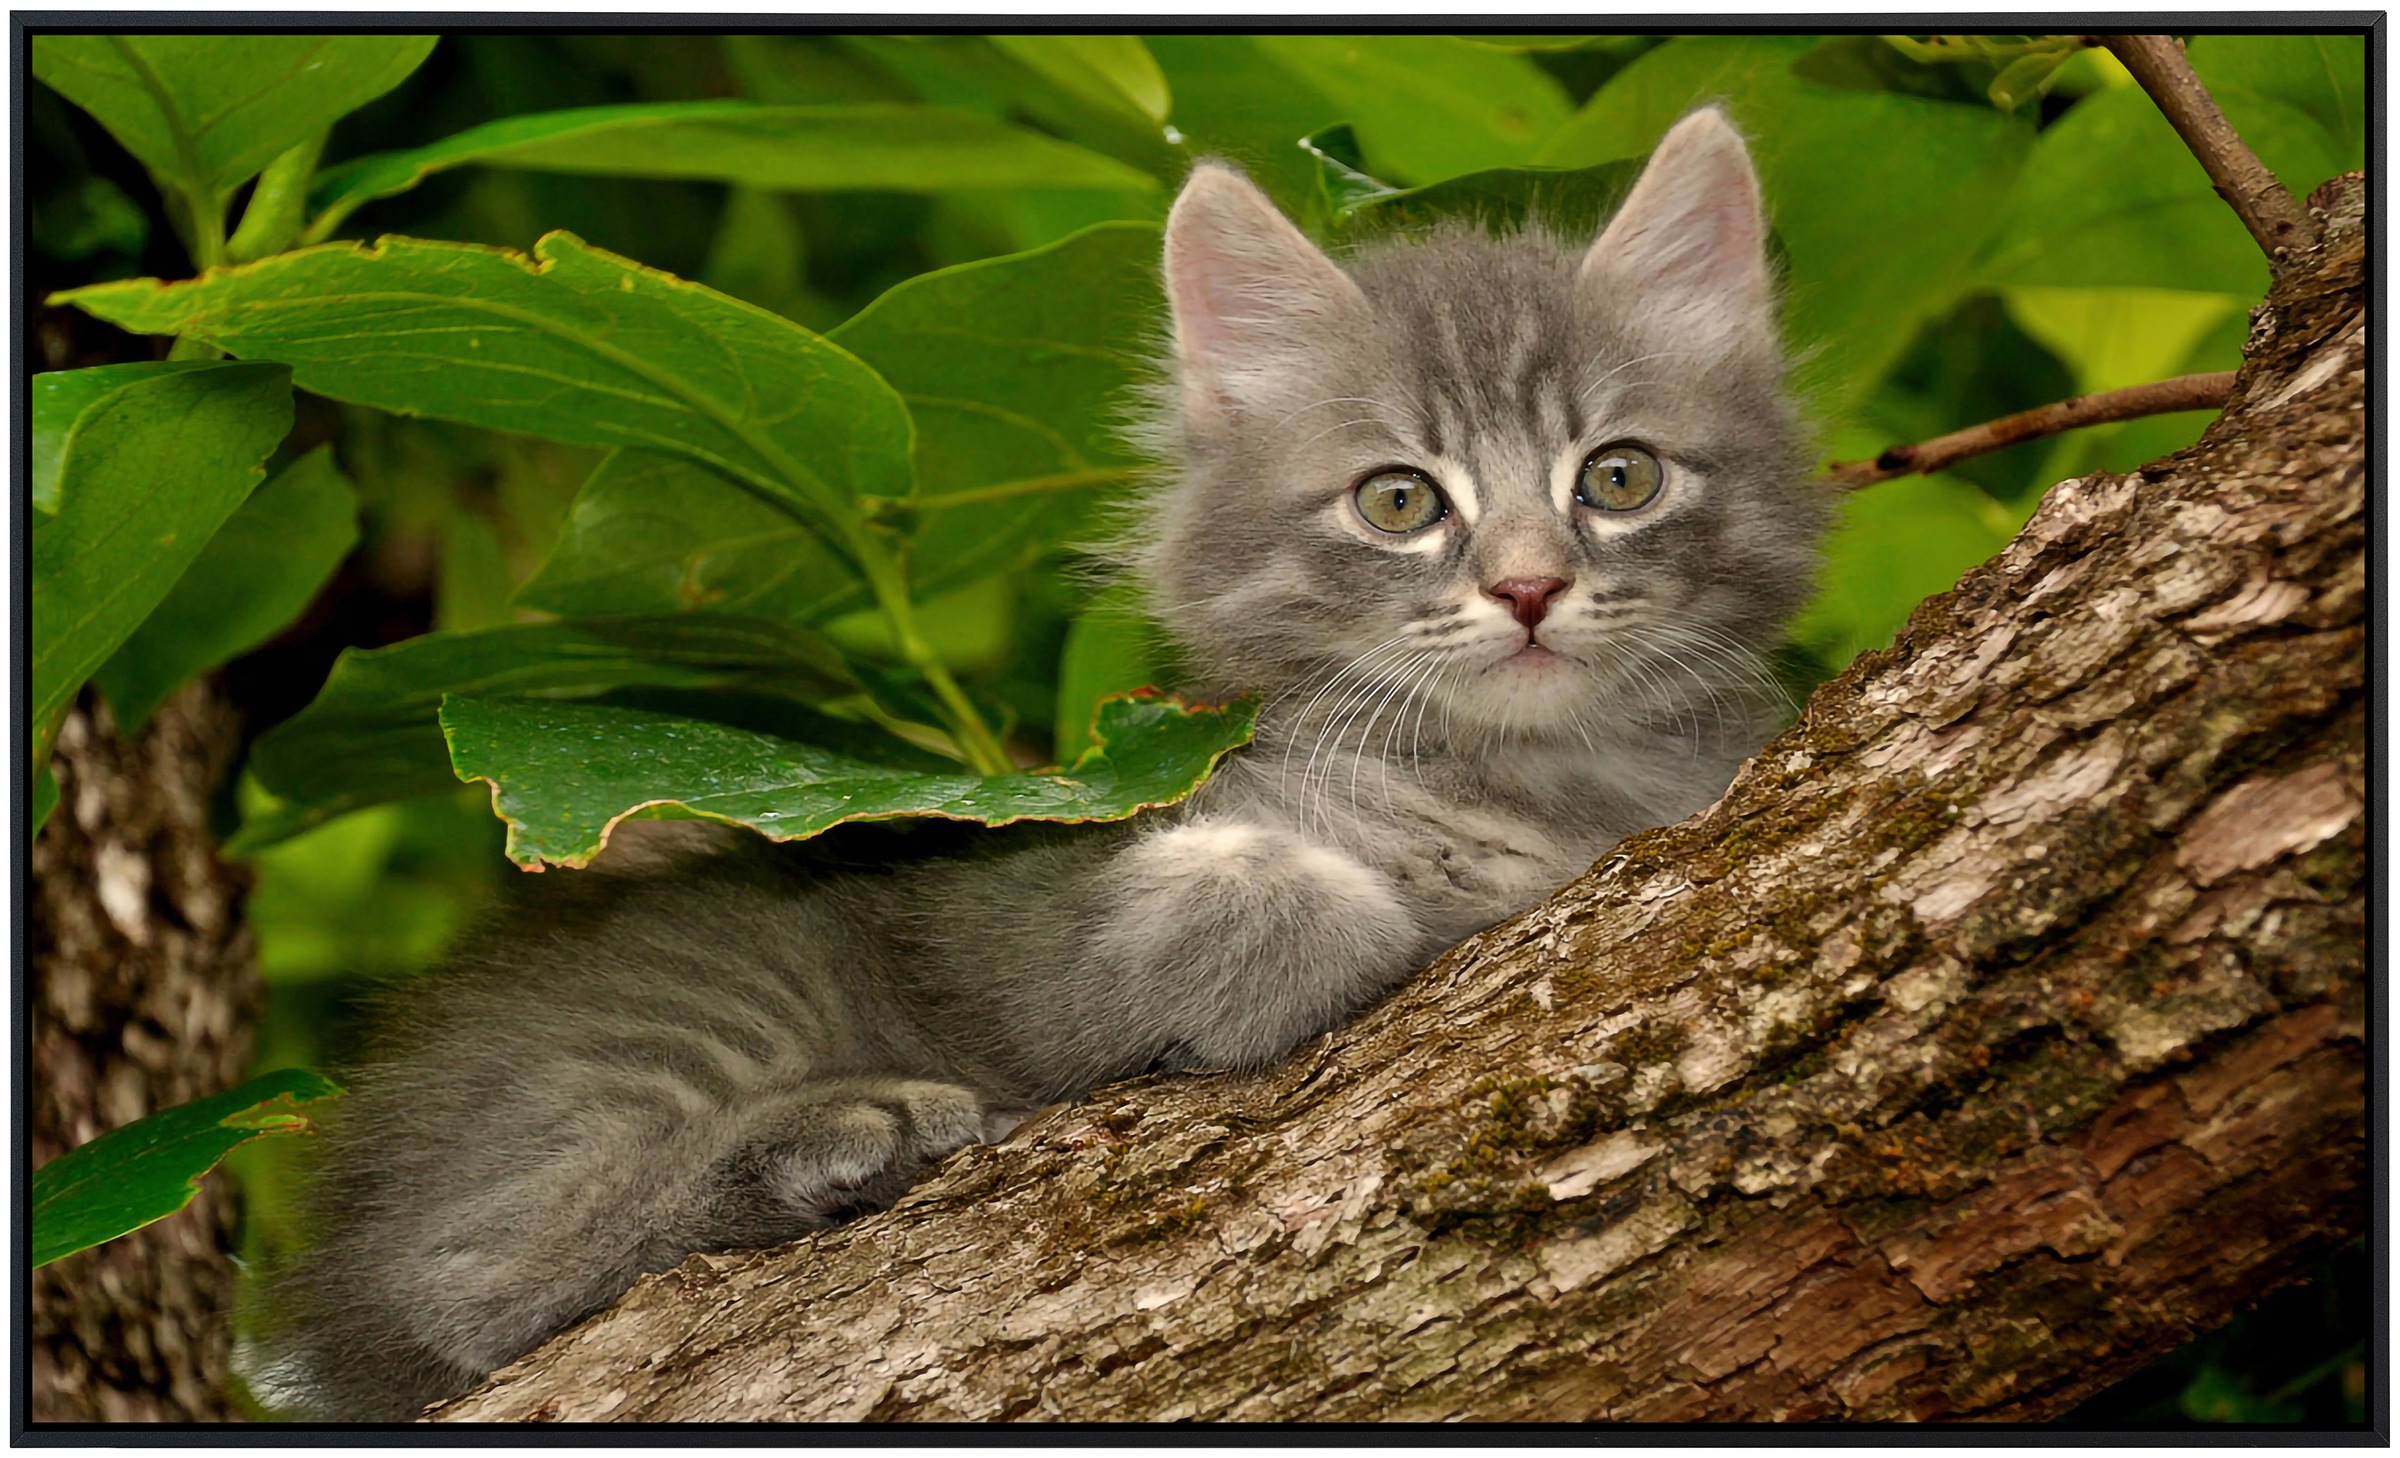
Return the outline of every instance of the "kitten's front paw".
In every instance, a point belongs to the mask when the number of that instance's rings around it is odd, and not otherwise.
[[[1112,889],[1118,908],[1091,937],[1092,957],[1144,1012],[1144,1020],[1204,1068],[1258,1068],[1274,1061],[1302,1039],[1334,1026],[1413,971],[1418,928],[1390,878],[1340,849],[1310,840],[1288,825],[1199,819],[1142,838],[1117,859]]]

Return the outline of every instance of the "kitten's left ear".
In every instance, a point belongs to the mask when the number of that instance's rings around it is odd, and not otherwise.
[[[1765,337],[1773,303],[1764,250],[1765,228],[1758,184],[1745,144],[1721,111],[1712,107],[1690,114],[1665,136],[1614,219],[1589,248],[1579,268],[1579,282],[1623,307],[1639,310],[1702,346],[1731,347],[1746,338]]]
[[[1170,211],[1165,230],[1164,273],[1173,316],[1176,348],[1187,364],[1239,368],[1319,330],[1331,317],[1366,307],[1357,285],[1237,171],[1206,161],[1194,170]]]

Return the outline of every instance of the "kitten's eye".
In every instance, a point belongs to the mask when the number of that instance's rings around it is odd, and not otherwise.
[[[1384,471],[1370,476],[1355,488],[1353,495],[1359,513],[1366,522],[1380,531],[1396,534],[1416,532],[1445,518],[1449,508],[1439,489],[1423,477],[1403,471]]]
[[[1627,512],[1642,508],[1658,496],[1663,483],[1664,469],[1654,455],[1638,445],[1619,443],[1602,447],[1586,459],[1577,482],[1576,499],[1587,506],[1604,511]]]

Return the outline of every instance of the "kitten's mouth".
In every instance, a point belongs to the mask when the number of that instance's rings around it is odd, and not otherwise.
[[[1503,662],[1529,669],[1541,667],[1559,660],[1560,655],[1553,650],[1529,638],[1527,643]]]

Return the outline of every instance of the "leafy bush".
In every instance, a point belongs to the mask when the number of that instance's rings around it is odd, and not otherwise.
[[[1107,819],[1180,798],[1248,733],[1252,708],[1127,695],[1162,677],[1161,649],[1134,601],[1079,572],[1075,549],[1136,496],[1145,469],[1118,431],[1159,347],[1158,219],[1193,157],[1229,155],[1330,242],[1460,214],[1588,230],[1670,122],[1699,101],[1721,100],[1754,141],[1787,282],[1787,328],[1828,454],[1849,458],[2070,394],[2233,365],[2266,265],[2175,134],[2111,58],[2056,37],[1556,36],[172,36],[35,34],[30,249],[49,370],[33,379],[33,823],[50,809],[49,738],[87,680],[130,725],[189,677],[241,656],[265,731],[249,753],[234,848],[259,858],[263,961],[283,992],[270,1061],[306,1060],[316,1037],[299,988],[344,965],[391,971],[421,962],[480,889],[489,839],[454,813],[461,780],[484,784],[519,865],[585,864],[626,816],[705,815],[791,838],[859,817]],[[1835,671],[2011,536],[2051,480],[2144,461],[2191,440],[2204,415],[2114,425],[1855,492],[1787,659],[1796,687]],[[2189,56],[2236,125],[2295,192],[2364,161],[2364,42],[2360,36],[2199,36]],[[380,596],[409,621],[283,631],[309,605]]]

